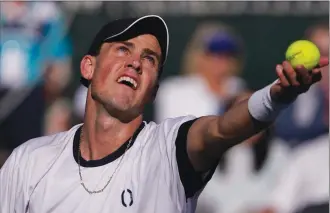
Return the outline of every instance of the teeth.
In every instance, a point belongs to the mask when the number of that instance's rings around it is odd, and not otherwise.
[[[127,76],[123,76],[119,78],[117,82],[120,83],[124,81],[129,82],[133,85],[136,90],[137,86],[137,82],[133,79]]]

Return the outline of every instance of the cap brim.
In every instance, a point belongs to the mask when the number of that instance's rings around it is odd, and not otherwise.
[[[165,22],[160,16],[154,15],[148,15],[137,19],[134,21],[120,32],[105,39],[104,38],[104,42],[106,42],[118,40],[127,40],[143,34],[150,34],[155,36],[159,42],[160,45],[162,50],[162,56],[163,58],[162,63],[163,65],[166,61],[168,52],[169,40],[169,35],[168,28]]]

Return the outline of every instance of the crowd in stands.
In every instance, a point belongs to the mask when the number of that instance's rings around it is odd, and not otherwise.
[[[197,208],[197,213],[305,213],[309,212],[318,213],[328,212],[329,194],[329,71],[327,66],[323,71],[323,79],[298,99],[282,113],[273,126],[232,149],[222,157],[214,175],[201,194]],[[0,168],[13,149],[32,138],[67,130],[73,125],[82,121],[85,107],[86,88],[77,84],[72,94],[68,94],[67,89],[72,80],[73,73],[72,64],[72,45],[63,13],[55,2],[19,2],[1,2],[0,23],[0,148]],[[154,113],[153,120],[158,123],[167,118],[186,115],[202,116],[223,114],[232,104],[253,92],[242,77],[245,59],[244,40],[232,27],[220,22],[211,22],[205,21],[197,26],[186,47],[181,66],[175,76],[171,76],[162,81],[154,105]],[[329,24],[318,23],[307,28],[304,37],[317,45],[324,56],[329,56]]]

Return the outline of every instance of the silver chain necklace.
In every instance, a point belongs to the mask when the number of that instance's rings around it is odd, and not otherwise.
[[[133,137],[133,136],[131,137],[123,155],[122,156],[113,173],[110,177],[108,181],[107,182],[104,187],[98,190],[90,190],[88,189],[83,181],[80,164],[80,157],[81,150],[80,146],[83,138],[83,131],[81,131],[78,151],[78,164],[80,180],[80,183],[86,191],[90,194],[95,194],[103,192],[107,186],[108,186],[112,179],[114,175],[118,169],[121,164],[122,161],[126,153],[126,152],[129,148],[131,144]]]

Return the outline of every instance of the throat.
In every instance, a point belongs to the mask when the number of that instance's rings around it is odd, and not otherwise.
[[[111,162],[124,157],[126,152],[132,145],[133,140],[132,139],[130,144],[130,142],[126,142],[116,148],[115,146],[89,146],[89,144],[85,143],[79,144],[80,140],[79,141],[79,137],[74,137],[77,138],[74,143],[73,150],[74,157],[76,161],[80,166],[85,167],[97,167],[105,165],[111,163]]]
[[[95,121],[92,125],[89,123],[84,124],[82,128],[80,141],[81,141],[80,145],[81,155],[83,159],[90,160],[99,160],[104,158],[112,154],[127,142],[131,136],[127,134],[122,125],[120,125],[113,119],[105,119],[101,117]]]
[[[126,139],[127,140],[114,137],[105,142],[99,143],[95,141],[89,142],[91,140],[85,140],[83,134],[81,135],[83,127],[80,127],[76,133],[74,139],[73,154],[75,159],[78,164],[84,167],[93,167],[102,166],[112,162],[120,158],[124,158],[126,153],[133,145],[138,135],[144,126],[143,121],[138,127],[134,133],[128,135],[132,136]]]
[[[113,155],[116,155],[116,152],[120,150],[121,147],[124,147],[125,144],[127,144],[126,141],[124,141],[120,143],[110,143],[106,144],[102,143],[98,144],[99,143],[94,144],[90,144],[84,143],[80,145],[80,151],[81,157],[87,161],[92,161],[101,160]]]
[[[138,129],[141,124],[143,124],[142,119],[142,115],[129,122],[124,122],[108,114],[108,113],[101,104],[91,98],[90,89],[86,105],[86,111],[83,125],[79,131],[76,146],[77,146],[76,153],[73,154],[78,156],[79,146],[80,143],[80,153],[82,164],[90,165],[85,162],[97,162],[93,165],[98,165],[111,162],[121,156],[125,151],[129,141],[133,136],[132,146],[134,142],[134,135],[138,134],[139,130]]]

